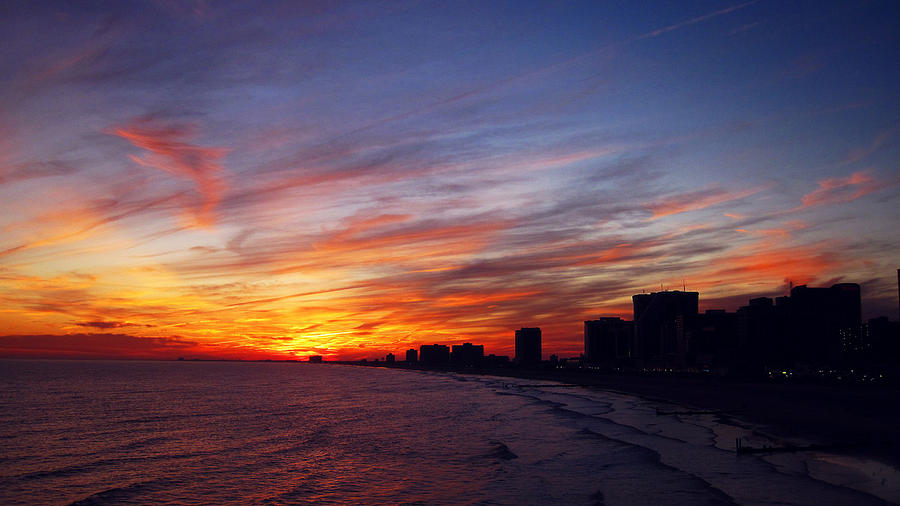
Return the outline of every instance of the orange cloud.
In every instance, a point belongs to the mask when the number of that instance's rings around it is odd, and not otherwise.
[[[868,173],[861,171],[844,178],[830,178],[819,181],[817,189],[803,196],[802,201],[803,207],[809,207],[850,202],[875,191],[881,187],[881,183],[873,179]]]
[[[762,283],[770,285],[775,281],[790,279],[800,282],[807,282],[825,274],[836,270],[845,264],[839,256],[829,252],[826,245],[810,245],[793,247],[769,248],[759,244],[754,244],[731,255],[727,255],[718,259],[709,271],[701,272],[697,281],[700,287],[722,284],[732,290],[738,288],[743,284]]]
[[[765,187],[756,187],[745,190],[732,192],[723,191],[714,186],[699,190],[672,196],[646,206],[652,214],[651,220],[686,212],[700,210],[720,204],[742,199],[755,194],[765,189]]]
[[[768,237],[776,237],[784,239],[789,238],[790,234],[789,230],[781,228],[776,228],[774,229],[762,229],[758,230],[736,229],[736,231],[743,234],[754,235],[758,235]]]
[[[586,258],[573,264],[577,266],[581,266],[597,264],[608,264],[619,263],[646,257],[659,245],[656,241],[647,241],[639,244],[635,244],[627,242],[621,243],[611,248],[606,249],[596,254],[591,254]]]
[[[501,292],[486,293],[482,292],[467,294],[460,294],[443,297],[435,301],[437,305],[454,307],[457,306],[482,306],[486,304],[506,301],[530,297],[538,297],[542,293],[538,291],[518,292]]]
[[[315,266],[340,265],[383,264],[407,261],[420,262],[427,259],[436,260],[452,256],[474,253],[483,247],[491,235],[507,226],[506,222],[491,222],[460,224],[432,223],[426,222],[406,223],[410,217],[406,215],[383,215],[370,218],[352,217],[343,228],[315,243]]]
[[[18,239],[18,244],[0,250],[0,257],[38,248],[78,242],[95,237],[102,227],[166,204],[178,196],[177,194],[139,202],[124,202],[114,199],[56,210],[47,210],[29,219],[3,227],[0,231],[9,236]],[[48,254],[52,256],[60,252],[52,252]]]
[[[765,229],[747,229],[739,228],[734,231],[748,235],[756,236],[769,239],[767,241],[759,243],[759,248],[767,248],[776,245],[775,241],[786,241],[793,237],[795,232],[802,230],[809,226],[804,222],[797,220],[789,220],[781,227]]]
[[[195,224],[202,227],[211,226],[216,220],[215,211],[225,189],[225,184],[220,177],[223,167],[219,161],[228,153],[226,149],[199,146],[188,141],[194,136],[193,128],[182,125],[162,125],[151,119],[139,119],[124,127],[113,129],[114,134],[129,141],[133,145],[150,152],[142,157],[129,155],[130,159],[141,165],[158,169],[176,176],[193,180],[201,199],[200,205],[194,205],[192,211]]]

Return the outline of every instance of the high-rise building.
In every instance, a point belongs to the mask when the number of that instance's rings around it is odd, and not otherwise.
[[[837,364],[846,354],[855,352],[860,347],[861,311],[861,297],[859,285],[854,283],[840,283],[828,288],[812,288],[802,285],[792,288],[789,303],[789,325],[790,339],[793,345],[793,357],[794,361]]]
[[[900,363],[900,322],[894,322],[883,316],[871,319],[863,326],[862,342],[868,364],[877,364],[883,368],[884,366],[897,367]]]
[[[634,331],[633,322],[623,320],[617,317],[606,317],[584,322],[584,347],[585,361],[592,364],[611,364],[623,361],[632,357],[632,346]]]
[[[764,374],[767,369],[782,369],[789,366],[789,351],[785,334],[785,324],[789,298],[783,297],[776,298],[777,304],[773,304],[773,299],[765,297],[750,299],[748,305],[737,309],[737,341],[735,345],[735,356],[729,362],[737,364],[742,372],[750,374]]]
[[[741,358],[739,348],[739,313],[730,313],[721,309],[711,309],[702,314],[698,313],[695,328],[687,345],[688,351],[687,363],[704,370],[723,372],[731,370],[736,362]],[[771,299],[767,299],[771,305]]]
[[[465,343],[461,345],[453,345],[451,353],[451,362],[462,365],[471,366],[479,365],[482,361],[484,357],[484,345],[474,345],[470,343]]]
[[[698,312],[699,293],[674,290],[634,295],[633,299],[635,334],[634,354],[647,365],[684,365],[690,336],[694,329]]]
[[[539,365],[542,359],[541,338],[541,328],[527,328],[523,327],[515,331],[515,362],[520,365]]]
[[[410,363],[414,363],[418,362],[418,351],[415,349],[408,349],[405,354],[406,358],[406,362]]]

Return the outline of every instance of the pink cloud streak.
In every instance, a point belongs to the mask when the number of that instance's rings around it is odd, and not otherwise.
[[[179,177],[193,180],[201,199],[200,205],[191,206],[195,225],[208,228],[216,222],[216,208],[221,200],[226,186],[220,175],[223,169],[220,161],[228,151],[224,148],[199,146],[188,141],[194,136],[193,128],[182,125],[161,125],[152,120],[143,118],[134,121],[127,126],[114,129],[114,134],[149,152],[143,156],[129,155],[130,160],[143,166],[155,168]]]
[[[880,182],[875,180],[866,172],[860,171],[843,178],[828,178],[818,182],[818,188],[802,197],[802,203],[804,208],[822,205],[827,205],[850,202],[876,191],[882,186]]]

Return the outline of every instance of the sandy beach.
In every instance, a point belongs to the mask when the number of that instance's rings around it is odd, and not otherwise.
[[[855,385],[832,385],[801,383],[777,383],[708,377],[649,376],[599,373],[591,371],[499,369],[445,369],[449,372],[533,379],[537,382],[554,382],[622,393],[679,405],[698,410],[719,412],[723,416],[754,425],[767,435],[784,439],[786,444],[799,440],[833,447],[835,451],[852,455],[872,456],[896,464],[900,462],[900,389],[895,386]]]

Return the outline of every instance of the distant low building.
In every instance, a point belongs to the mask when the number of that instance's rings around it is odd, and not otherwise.
[[[419,362],[432,365],[449,363],[450,359],[450,349],[447,345],[434,344],[432,345],[424,345],[420,346],[419,355]]]
[[[570,369],[581,369],[584,364],[584,360],[583,355],[582,357],[578,357],[560,358],[557,367],[561,368]]]
[[[470,343],[465,343],[461,345],[453,345],[451,353],[451,362],[455,364],[470,366],[480,365],[484,357],[484,345],[474,345]]]
[[[324,358],[320,355],[313,355],[308,358],[309,363],[322,363]]]
[[[494,354],[490,354],[484,357],[483,364],[486,367],[508,367],[510,364],[510,360],[508,356],[503,355],[499,356]]]
[[[395,363],[395,355],[392,353],[388,353],[385,358],[385,362],[388,363]]]

